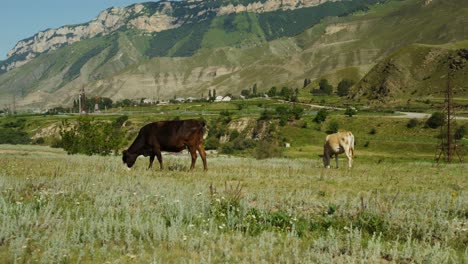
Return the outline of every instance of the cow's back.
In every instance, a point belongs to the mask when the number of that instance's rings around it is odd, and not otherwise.
[[[151,132],[150,143],[152,144],[157,143],[161,148],[161,150],[170,151],[174,151],[178,152],[184,149],[185,145],[192,144],[198,144],[203,138],[204,121],[189,119],[191,120],[183,120],[163,121],[155,122],[151,124]]]

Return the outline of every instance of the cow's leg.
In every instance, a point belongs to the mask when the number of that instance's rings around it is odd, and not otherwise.
[[[160,165],[160,170],[163,170],[163,164],[161,152],[159,148],[154,148],[154,153],[156,156]],[[154,160],[154,155],[153,158]]]
[[[335,154],[335,156],[336,168],[338,168],[338,154]]]
[[[330,168],[330,155],[327,147],[325,144],[324,148],[323,157],[323,161],[324,165],[326,168]]]
[[[354,154],[352,150],[348,149],[347,150],[346,148],[345,153],[348,159],[348,164],[350,169],[352,166],[353,158],[353,154]]]
[[[196,148],[192,146],[189,146],[189,151],[191,155],[191,165],[190,170],[193,170],[195,166],[196,158],[197,160]]]
[[[206,154],[203,144],[200,143],[198,146],[198,151],[201,157],[203,162],[204,170],[207,171],[207,167]]]
[[[149,168],[148,166],[147,170],[151,169],[154,161],[155,155],[156,154],[152,154],[150,155],[150,159]]]

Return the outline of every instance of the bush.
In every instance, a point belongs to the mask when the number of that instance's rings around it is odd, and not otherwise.
[[[414,118],[413,118],[409,120],[406,126],[408,127],[406,128],[416,128],[414,127],[418,126],[419,122],[418,119]]]
[[[261,113],[261,115],[259,119],[260,120],[271,120],[273,117],[273,112],[266,109]]]
[[[291,111],[292,114],[296,120],[302,119],[300,118],[302,117],[304,112],[304,108],[300,106],[294,106]]]
[[[317,113],[314,119],[312,120],[315,122],[320,124],[321,123],[325,121],[327,116],[328,116],[328,112],[324,109],[320,109]]]
[[[355,84],[353,80],[344,79],[338,84],[337,89],[337,95],[341,97],[346,96],[348,95],[350,87]]]
[[[319,90],[325,94],[330,95],[332,94],[333,90],[333,86],[329,84],[327,79],[321,79],[319,83]]]
[[[208,137],[204,142],[204,148],[207,150],[213,150],[218,149],[219,145],[220,145],[219,140],[215,137]]]
[[[224,144],[221,147],[220,152],[224,154],[233,154],[235,150],[234,148],[234,144],[232,142],[228,142]]]
[[[357,113],[357,112],[354,108],[350,107],[349,107],[345,110],[344,114],[349,117],[351,117]]]
[[[466,130],[465,126],[461,126],[457,128],[455,132],[454,137],[456,140],[460,140],[465,136]]]
[[[240,133],[236,130],[232,130],[230,134],[230,141],[232,141],[239,137],[240,135]]]
[[[43,137],[38,137],[40,138],[35,139],[33,143],[39,145],[41,145],[45,143],[45,141]]]
[[[279,144],[278,142],[269,140],[263,140],[258,143],[255,154],[255,158],[258,159],[264,159],[276,157],[281,157],[283,153],[283,149],[282,148]]]
[[[31,140],[26,132],[14,129],[4,129],[0,128],[0,144],[28,144],[32,141]]]
[[[124,116],[119,116],[114,122],[114,126],[115,128],[119,128],[123,126],[124,123],[128,120],[128,116],[126,115],[122,115]]]
[[[377,134],[377,130],[374,128],[372,128],[369,132],[370,135],[373,135]]]
[[[117,153],[118,149],[124,144],[124,134],[119,127],[116,127],[116,123],[100,122],[95,122],[92,118],[86,117],[80,117],[76,126],[72,126],[66,121],[62,124],[60,134],[62,138],[59,146],[66,150],[68,154],[75,154],[79,153],[89,155],[97,154],[102,155],[110,155],[112,152]]]
[[[445,121],[445,116],[443,113],[439,112],[436,112],[432,114],[426,122],[426,126],[434,129],[439,127],[443,125]]]
[[[329,134],[337,133],[339,128],[339,124],[336,120],[332,120],[332,122],[331,120],[327,126],[326,133]]]

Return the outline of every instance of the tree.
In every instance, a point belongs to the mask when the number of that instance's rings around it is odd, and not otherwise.
[[[339,128],[339,123],[335,120],[331,120],[330,123],[328,123],[326,131],[327,134],[330,134],[337,133]]]
[[[445,121],[445,116],[443,113],[439,112],[434,112],[429,118],[426,122],[426,126],[434,129],[439,127],[443,125]]]
[[[303,88],[307,87],[311,82],[311,80],[306,78],[305,80],[304,78],[304,81]]]
[[[253,96],[256,97],[257,95],[257,85],[256,82],[253,86],[252,91]]]
[[[344,79],[338,84],[337,88],[337,92],[338,96],[342,97],[343,96],[347,96],[349,92],[351,86],[354,85],[354,80]]]
[[[302,119],[301,118],[304,112],[304,108],[300,106],[294,106],[291,111],[292,114],[296,120]]]
[[[409,120],[407,124],[407,128],[412,128],[416,127],[419,123],[418,119],[414,118],[413,118]]]
[[[465,136],[466,130],[465,126],[464,125],[459,127],[458,127],[455,132],[454,136],[456,140],[461,140]]]
[[[68,152],[68,154],[73,154],[80,153],[90,155],[96,154],[103,155],[108,155],[114,152],[115,154],[121,148],[125,140],[125,135],[117,122],[121,122],[124,118],[120,118],[113,123],[95,121],[91,118],[87,117],[80,117],[77,124],[75,126],[71,126],[67,121],[64,121],[60,129],[61,141],[58,145]]]
[[[333,86],[329,84],[327,79],[321,79],[319,83],[319,90],[328,95],[332,94],[333,90]]]
[[[269,97],[273,97],[277,95],[277,89],[274,85],[273,87],[271,87],[269,91],[268,90],[267,94]]]
[[[245,89],[241,91],[241,95],[247,98],[251,97],[250,96],[250,90],[249,89]]]
[[[357,111],[356,111],[354,107],[349,107],[345,110],[344,114],[349,117],[351,117],[356,114]]]
[[[320,109],[317,113],[314,119],[312,120],[315,122],[320,124],[321,123],[325,121],[327,117],[328,113],[325,109]]]

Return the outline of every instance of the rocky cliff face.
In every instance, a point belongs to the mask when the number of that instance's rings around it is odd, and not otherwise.
[[[126,7],[118,7],[110,8],[101,12],[96,19],[84,24],[66,26],[56,29],[48,29],[38,33],[30,38],[19,41],[13,49],[8,53],[6,61],[0,67],[0,71],[7,71],[25,64],[39,55],[82,40],[92,38],[99,35],[107,35],[123,27],[137,29],[146,32],[155,33],[170,29],[176,28],[188,22],[196,22],[204,19],[207,14],[216,15],[226,15],[234,13],[246,12],[254,12],[258,13],[269,12],[279,10],[290,10],[318,5],[330,1],[342,1],[340,0],[284,0],[248,1],[249,3],[245,5],[240,4],[236,5],[229,3],[231,1],[204,1],[193,0],[189,1],[177,2],[165,1],[154,3],[148,3],[136,4]]]

